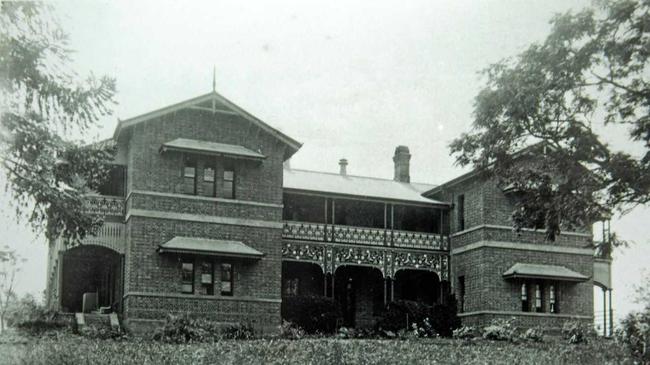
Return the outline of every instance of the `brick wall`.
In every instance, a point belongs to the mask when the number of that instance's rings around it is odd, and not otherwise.
[[[512,228],[511,214],[515,203],[512,196],[505,195],[497,185],[495,177],[475,176],[442,189],[435,198],[457,203],[457,197],[462,193],[465,197],[465,229],[460,233],[458,229],[458,206],[454,206],[451,216],[451,249],[451,279],[456,295],[460,297],[459,276],[464,276],[465,286],[463,322],[468,325],[484,324],[495,318],[509,318],[515,315],[522,326],[539,325],[549,327],[559,327],[563,322],[572,318],[589,321],[593,315],[593,282],[589,280],[581,283],[554,282],[558,296],[558,314],[549,313],[549,287],[552,282],[543,282],[543,298],[544,313],[525,313],[521,311],[521,280],[505,280],[501,275],[515,263],[547,264],[563,266],[589,277],[593,274],[593,256],[586,252],[576,253],[592,244],[589,228],[580,229],[580,233],[567,232],[558,236],[554,241],[547,241],[544,232],[526,229],[516,233]],[[484,246],[468,250],[458,250],[472,244],[486,244],[491,242],[534,245],[510,249]],[[550,252],[542,247],[553,247],[557,252]],[[535,298],[529,294],[529,301],[533,302]]]
[[[120,142],[121,148],[125,148],[128,162],[126,242],[124,315],[130,323],[163,320],[167,313],[192,313],[213,318],[224,323],[247,322],[270,330],[280,325],[281,255],[282,168],[285,146],[276,139],[241,117],[186,109],[135,125],[124,136]],[[162,144],[177,138],[185,138],[240,145],[266,155],[264,161],[228,160],[210,156],[193,155],[196,159],[197,195],[183,195],[183,154],[171,151],[160,154],[159,149]],[[208,238],[240,241],[265,254],[261,260],[253,260],[157,253],[158,246],[177,236]],[[217,192],[222,188],[222,172],[227,163],[235,166],[235,200],[205,197],[202,182],[204,165],[216,162]],[[221,296],[219,268],[221,263],[232,263],[234,270],[234,291],[232,296]],[[182,294],[181,259],[193,260],[196,273],[193,294]],[[200,282],[200,266],[202,262],[214,263],[215,290],[213,295],[208,295],[205,288]],[[224,224],[211,222],[203,218],[221,217],[231,219]]]

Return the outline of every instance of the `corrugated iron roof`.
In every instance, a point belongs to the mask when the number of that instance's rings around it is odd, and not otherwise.
[[[528,278],[549,279],[571,281],[584,281],[588,279],[588,277],[584,275],[569,269],[563,266],[535,264],[517,263],[503,273],[503,278]]]
[[[283,188],[339,195],[347,195],[351,196],[417,203],[440,205],[449,205],[447,203],[426,198],[420,194],[431,189],[436,185],[417,183],[408,183],[385,179],[323,172],[284,168]]]
[[[177,236],[159,246],[158,251],[161,253],[171,252],[169,253],[196,254],[234,257],[249,258],[259,258],[263,256],[263,253],[239,241],[222,240],[192,237],[183,237]]]
[[[265,156],[257,152],[251,150],[243,146],[205,141],[181,138],[178,138],[171,141],[163,143],[161,147],[161,152],[168,150],[174,150],[186,152],[192,152],[235,157],[241,157],[255,159],[264,159]]]

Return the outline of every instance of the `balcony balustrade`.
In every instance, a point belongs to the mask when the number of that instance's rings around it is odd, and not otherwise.
[[[449,242],[448,237],[435,233],[428,233],[386,229],[338,225],[328,225],[321,223],[311,223],[305,222],[285,221],[283,228],[283,238],[300,240],[343,243],[378,246],[388,246],[404,248],[426,249],[433,250],[449,250]]]
[[[96,195],[87,195],[84,199],[84,213],[105,216],[123,216],[125,211],[125,203],[123,197]]]
[[[110,248],[120,253],[124,253],[125,243],[125,225],[122,223],[108,222],[104,222],[100,228],[96,235],[87,235],[82,241],[82,245],[95,245]]]

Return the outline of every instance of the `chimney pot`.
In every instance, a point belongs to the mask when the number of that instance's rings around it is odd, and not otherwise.
[[[339,160],[340,171],[340,175],[347,175],[347,167],[348,163],[347,159],[344,158]]]
[[[410,182],[410,161],[411,155],[407,146],[400,145],[396,147],[395,152],[393,159],[394,163],[394,180],[401,182]]]

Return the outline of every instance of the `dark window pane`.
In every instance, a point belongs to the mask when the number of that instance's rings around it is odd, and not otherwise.
[[[194,264],[191,262],[182,262],[182,292],[185,293],[192,294],[194,290],[193,291],[194,273]]]
[[[190,157],[186,157],[184,160],[183,172],[183,193],[192,195],[196,194],[196,160]]]
[[[201,283],[205,290],[205,295],[214,295],[214,286],[213,265],[211,262],[203,262],[201,266]]]
[[[230,296],[233,294],[233,269],[231,264],[227,263],[223,263],[221,266],[221,295]]]
[[[202,192],[204,196],[208,196],[211,197],[215,196],[215,168],[211,166],[206,166],[203,171],[203,182],[202,186],[203,186]]]

